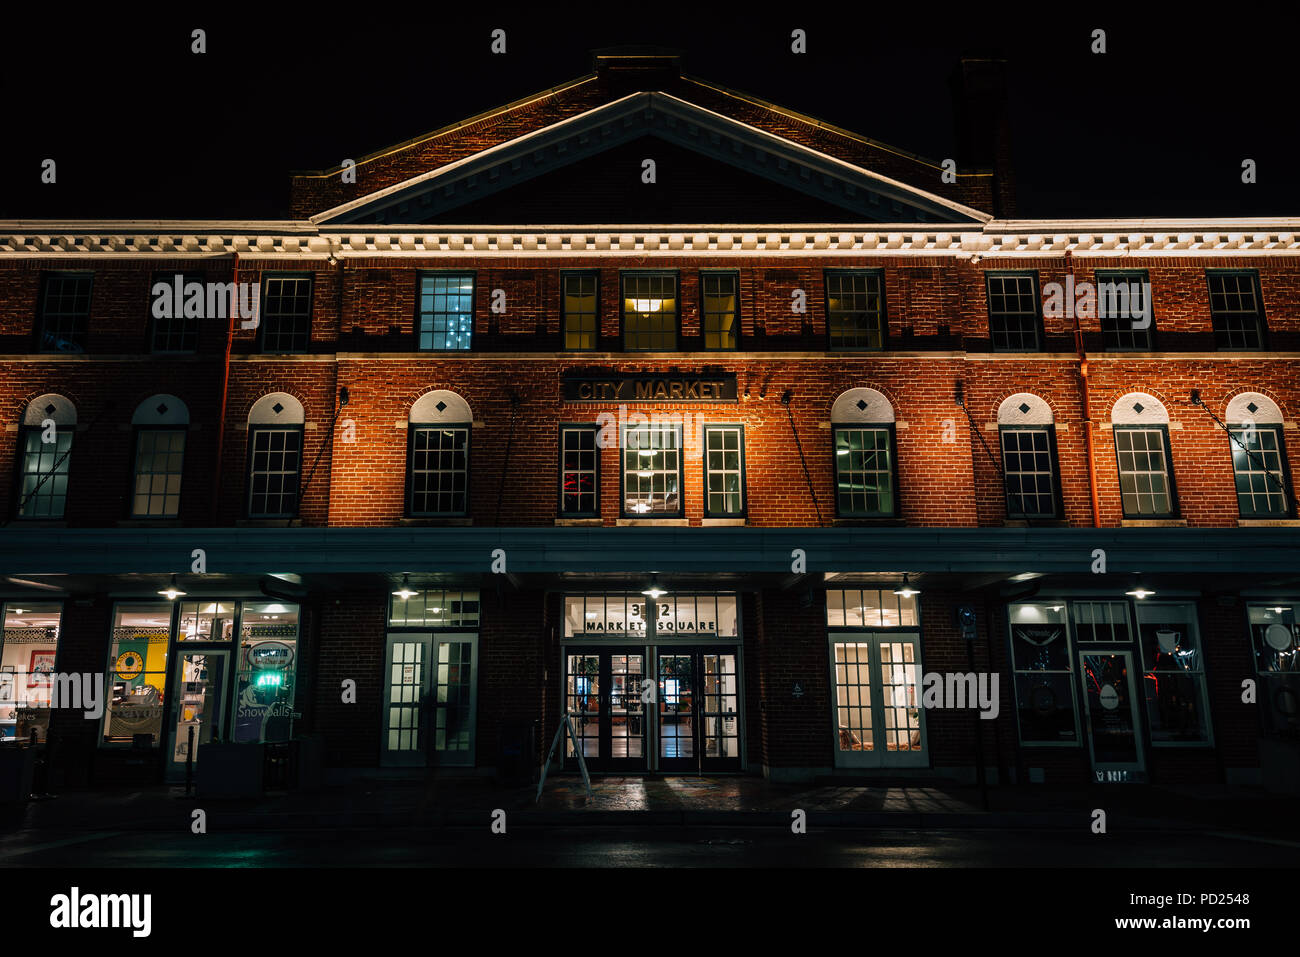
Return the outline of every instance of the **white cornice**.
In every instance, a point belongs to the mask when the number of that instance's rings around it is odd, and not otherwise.
[[[522,229],[471,227],[398,227],[379,230],[348,227],[320,227],[304,222],[239,223],[182,221],[102,222],[0,221],[0,258],[227,258],[314,260],[358,258],[541,258],[558,256],[715,257],[753,256],[810,258],[924,256],[966,260],[1060,258],[1066,254],[1114,259],[1153,256],[1228,257],[1300,254],[1300,218],[1251,220],[1101,220],[1088,222],[994,221],[980,228],[918,229],[913,225],[858,226],[833,224],[719,225],[674,228],[634,226],[552,226]]]

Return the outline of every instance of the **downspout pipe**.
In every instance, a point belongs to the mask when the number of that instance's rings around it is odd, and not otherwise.
[[[1081,419],[1085,440],[1089,487],[1093,527],[1100,527],[1100,514],[1098,492],[1096,481],[1096,470],[1095,449],[1089,399],[1088,366],[1082,333],[1077,312],[1070,303],[1073,316],[1074,332],[1077,358],[1079,365],[1081,412]],[[1071,250],[1066,250],[1065,261],[1067,278],[1067,288],[1073,289],[1073,266]]]
[[[236,314],[238,313],[240,300],[238,285],[239,252],[235,251],[234,256],[232,297],[229,310],[229,322],[227,340],[224,354],[221,398],[216,440],[216,451],[213,472],[213,484],[211,498],[211,525],[216,528],[218,521],[220,488],[222,484],[224,436],[227,412],[231,357]]]

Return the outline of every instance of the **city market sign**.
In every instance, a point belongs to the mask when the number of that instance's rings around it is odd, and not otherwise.
[[[562,380],[563,401],[578,402],[725,402],[738,400],[737,381],[734,373],[721,373],[704,376],[685,375],[567,376]]]

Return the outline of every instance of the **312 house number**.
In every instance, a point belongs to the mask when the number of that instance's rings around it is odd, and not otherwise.
[[[643,617],[645,606],[640,603],[629,603],[630,617],[639,618]],[[663,618],[668,618],[671,614],[671,608],[670,604],[658,604],[658,617]]]

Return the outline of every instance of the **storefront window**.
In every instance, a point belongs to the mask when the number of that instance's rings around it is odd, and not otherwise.
[[[229,641],[233,639],[235,601],[182,602],[177,637],[179,641]]]
[[[1201,651],[1194,604],[1139,604],[1137,613],[1142,659],[1144,667],[1143,683],[1152,744],[1206,744],[1210,738],[1203,655]]]
[[[1079,741],[1074,693],[1074,671],[1070,650],[1065,604],[1061,603],[1014,604],[1009,607],[1010,635],[1020,737],[1022,744],[1033,745],[1075,744]]]
[[[394,596],[390,599],[389,626],[398,627],[462,628],[476,631],[479,625],[480,603],[478,591],[410,588],[415,594],[408,598]]]
[[[1253,655],[1260,685],[1257,697],[1265,729],[1271,733],[1293,735],[1300,731],[1300,623],[1297,618],[1300,607],[1293,603],[1273,603],[1266,605],[1252,605],[1248,607],[1248,625],[1251,635]]]
[[[299,626],[299,610],[297,605],[274,602],[249,602],[242,605],[240,620],[240,641],[235,690],[237,697],[233,738],[234,742],[284,741],[292,737]]]
[[[1128,604],[1123,602],[1077,601],[1072,603],[1076,642],[1082,643],[1129,643],[1131,639]]]
[[[19,602],[4,605],[3,643],[0,647],[0,740],[30,740],[34,730],[39,743],[47,740],[51,699],[51,675],[55,669],[62,605],[58,602]]]
[[[157,742],[162,727],[173,604],[168,602],[123,605],[115,607],[107,669],[110,691],[103,727],[103,741],[109,743],[132,743],[138,735],[148,735],[152,744]]]

